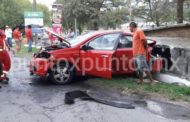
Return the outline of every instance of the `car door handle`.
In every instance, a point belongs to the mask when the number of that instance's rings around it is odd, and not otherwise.
[[[106,58],[110,57],[107,55],[101,55],[101,57]]]

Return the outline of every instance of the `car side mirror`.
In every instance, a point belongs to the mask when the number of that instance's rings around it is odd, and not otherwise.
[[[87,45],[83,45],[81,48],[81,50],[87,51],[88,50],[88,46]]]

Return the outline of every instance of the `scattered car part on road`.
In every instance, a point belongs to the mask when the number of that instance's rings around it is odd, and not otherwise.
[[[82,100],[88,100],[100,103],[111,106],[119,108],[131,109],[135,109],[135,107],[131,104],[133,103],[127,103],[120,101],[112,101],[99,98],[96,98],[91,96],[85,91],[70,91],[72,92],[67,92],[65,95],[65,104],[71,105],[75,103],[75,101],[74,100],[78,98]]]

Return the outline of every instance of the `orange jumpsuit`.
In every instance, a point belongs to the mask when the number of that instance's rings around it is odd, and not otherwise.
[[[0,76],[0,80],[4,79],[5,77],[6,79],[6,76],[9,71],[11,67],[11,61],[8,51],[6,49],[5,38],[6,38],[5,34],[1,29],[0,31],[0,62],[2,66],[3,71],[3,75]]]

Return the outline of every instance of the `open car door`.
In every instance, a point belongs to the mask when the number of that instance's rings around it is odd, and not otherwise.
[[[81,60],[80,64],[82,71],[83,75],[89,75],[101,77],[109,79],[113,78],[112,77],[112,65],[113,55],[115,54],[115,50],[118,38],[119,38],[120,34],[121,33],[115,33],[113,34],[109,34],[103,35],[92,40],[91,40],[85,45],[81,48],[80,55]]]
[[[151,72],[157,72],[158,73],[162,71],[163,67],[163,58],[161,57],[156,57],[151,54],[151,56],[150,54],[148,58],[149,60]],[[149,52],[152,52],[153,48],[156,44],[156,41],[151,39],[147,39],[148,44],[149,48]]]

